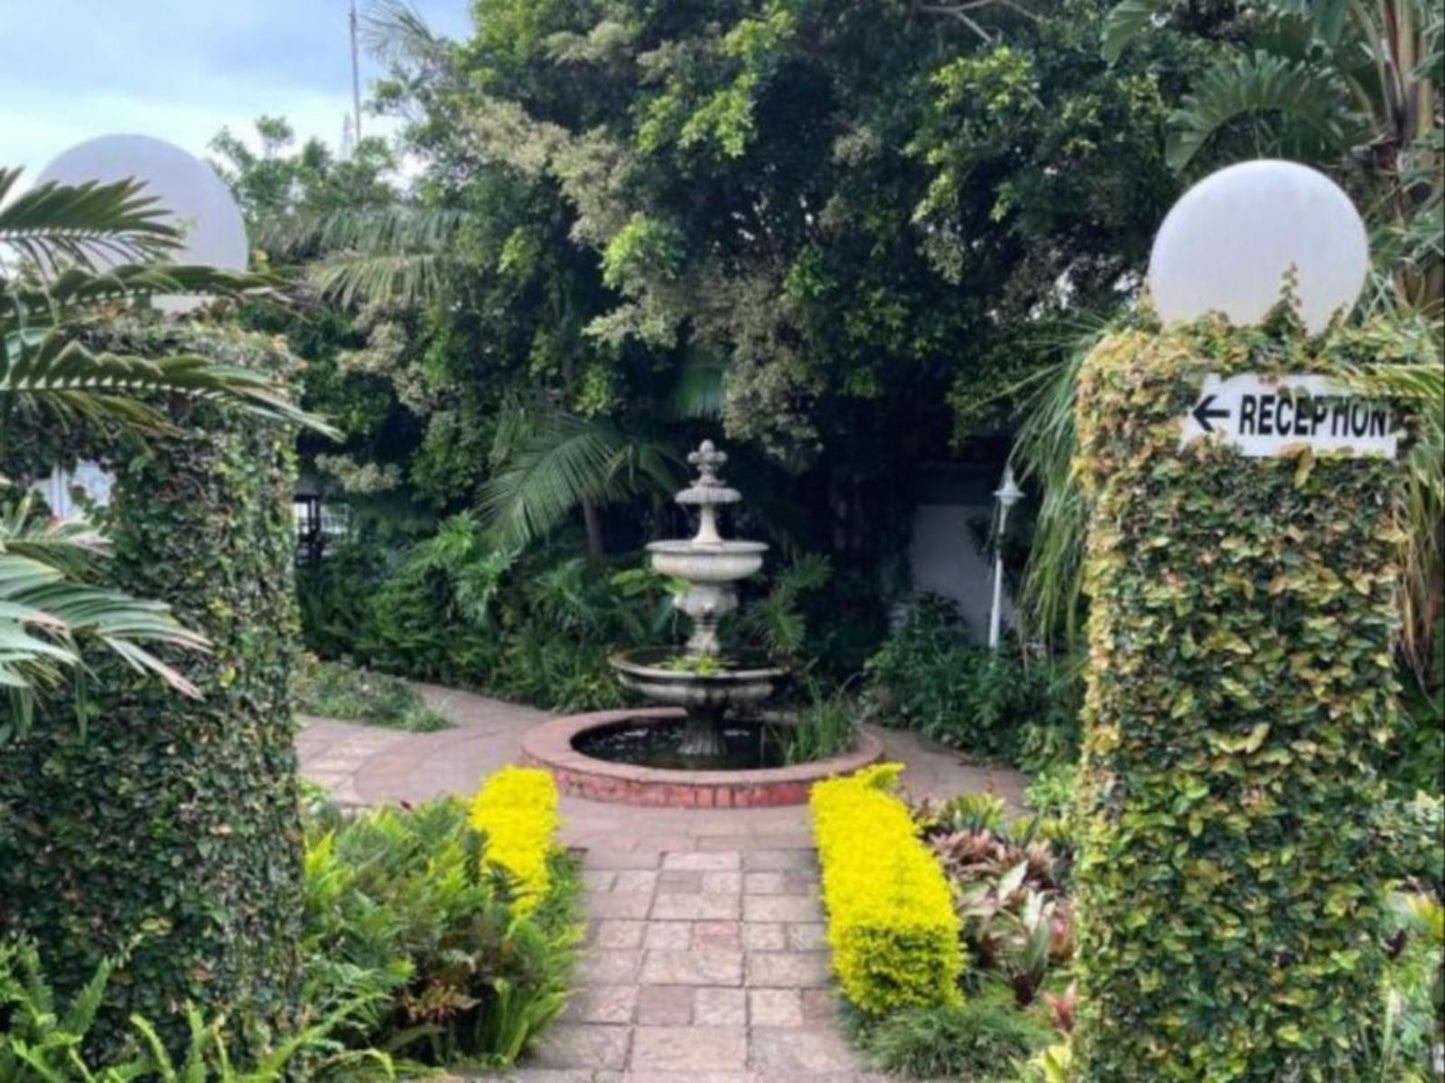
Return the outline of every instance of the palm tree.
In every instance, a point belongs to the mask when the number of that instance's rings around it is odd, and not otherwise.
[[[0,167],[0,450],[6,446],[10,421],[17,410],[42,411],[146,434],[169,431],[166,415],[144,396],[171,394],[227,401],[261,416],[331,431],[293,405],[283,388],[263,374],[187,355],[148,358],[92,349],[85,341],[84,327],[157,294],[229,295],[265,284],[255,276],[161,262],[182,240],[165,211],[133,181],[62,186],[50,182],[10,199],[21,171]],[[141,600],[85,582],[106,552],[105,537],[78,517],[55,522],[38,516],[31,495],[0,478],[0,685],[7,688],[22,726],[31,718],[34,690],[84,672],[83,644],[97,642],[139,670],[151,672],[184,694],[197,695],[194,686],[144,645],[205,649],[205,638],[180,626],[163,603]]]

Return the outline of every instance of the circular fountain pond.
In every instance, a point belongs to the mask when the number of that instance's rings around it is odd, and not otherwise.
[[[853,749],[838,757],[785,766],[738,766],[725,757],[678,767],[661,765],[685,728],[687,713],[680,708],[635,708],[562,717],[536,726],[523,736],[523,757],[529,764],[550,770],[564,793],[600,801],[642,805],[699,808],[746,808],[806,803],[811,784],[821,779],[851,773],[883,758],[883,745],[875,735],[862,731]],[[652,749],[652,764],[604,758],[598,745],[610,745],[614,749]],[[750,732],[727,718],[721,723],[725,747],[747,737],[728,738],[729,731]],[[761,722],[762,729],[774,728],[781,736],[781,727],[790,724],[781,716],[767,715]],[[654,729],[662,731],[652,736],[641,732]]]

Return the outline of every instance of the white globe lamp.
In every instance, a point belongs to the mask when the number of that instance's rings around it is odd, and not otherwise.
[[[1337,312],[1350,310],[1360,294],[1369,266],[1368,240],[1363,220],[1345,192],[1323,173],[1297,163],[1277,160],[1257,160],[1224,168],[1191,187],[1170,210],[1153,244],[1147,279],[1157,312],[1166,325],[1217,312],[1239,327],[1259,323],[1280,300],[1285,274],[1293,269],[1298,278],[1297,293],[1304,325],[1312,334],[1323,331]]]
[[[143,191],[170,212],[170,222],[182,232],[183,243],[168,256],[175,264],[197,264],[241,272],[248,266],[249,246],[241,212],[225,183],[207,163],[166,141],[145,135],[113,134],[87,140],[62,152],[39,174],[38,183],[80,184],[91,180],[106,183],[132,178],[143,183]],[[200,299],[176,296],[155,299],[164,312],[185,312],[201,304]],[[100,254],[95,261],[106,266],[118,261]]]

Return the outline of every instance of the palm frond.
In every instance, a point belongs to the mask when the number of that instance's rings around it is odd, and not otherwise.
[[[153,674],[186,695],[199,696],[195,685],[149,650],[147,645],[163,645],[190,650],[206,650],[206,638],[179,625],[165,604],[137,599],[117,591],[75,580],[75,571],[89,568],[104,551],[103,540],[90,525],[80,518],[46,521],[33,512],[29,495],[0,509],[0,684],[9,688],[22,724],[29,716],[34,689],[56,686],[66,673],[84,668],[83,651],[87,643],[98,643],[137,670]]]
[[[717,419],[722,416],[725,405],[725,386],[726,362],[714,358],[692,357],[685,362],[678,372],[665,405],[666,416],[675,420],[702,419]]]
[[[1122,0],[1105,15],[1102,36],[1102,54],[1108,63],[1115,64],[1126,48],[1148,29],[1153,26],[1165,7],[1165,0]]]
[[[108,308],[157,295],[179,295],[232,296],[274,284],[275,280],[267,276],[227,271],[201,266],[143,263],[126,264],[103,270],[75,267],[67,268],[45,282],[0,280],[0,336],[55,325]]]
[[[418,11],[403,0],[374,0],[361,20],[363,41],[368,51],[385,63],[433,66],[442,62],[447,54],[447,41],[431,29]]]
[[[0,167],[0,246],[9,246],[42,269],[53,271],[69,261],[93,269],[98,262],[129,262],[154,259],[177,247],[182,239],[179,230],[167,221],[168,213],[154,198],[142,195],[143,183],[131,179],[110,183],[89,182],[75,186],[48,182],[4,203],[22,170]]]
[[[1222,59],[1204,73],[1172,118],[1166,157],[1172,168],[1183,169],[1224,132],[1248,127],[1252,154],[1309,159],[1335,158],[1362,138],[1366,129],[1360,117],[1352,111],[1347,89],[1330,71],[1260,51],[1253,54]]]
[[[1068,645],[1077,641],[1082,584],[1083,553],[1086,535],[1086,508],[1072,469],[1076,447],[1075,400],[1078,375],[1085,359],[1103,332],[1099,328],[1084,335],[1046,377],[1028,404],[1027,414],[1017,433],[1013,458],[1018,462],[1020,478],[1042,491],[1019,601],[1020,620],[1030,634],[1048,641],[1060,634]]]
[[[440,295],[450,280],[448,270],[455,264],[446,254],[436,252],[383,253],[340,252],[324,258],[308,267],[308,276],[314,288],[325,297],[343,307],[348,307],[391,300],[406,306],[428,303]]]
[[[168,425],[158,410],[129,396],[139,392],[165,392],[200,398],[231,401],[260,416],[300,425],[331,436],[336,430],[293,404],[283,389],[264,374],[247,369],[217,365],[202,357],[182,354],[151,359],[93,351],[60,330],[52,330],[31,343],[28,336],[12,336],[7,352],[0,355],[0,396],[13,395],[26,396],[64,412],[71,412],[93,419],[108,418],[163,431]]]
[[[653,442],[633,440],[610,422],[556,414],[536,424],[528,439],[513,449],[498,473],[483,485],[478,498],[484,525],[507,544],[522,547],[551,530],[583,503],[605,504],[651,489],[666,491],[673,481],[676,458]]]
[[[1404,455],[1402,482],[1397,491],[1396,516],[1405,530],[1399,558],[1403,572],[1401,596],[1404,650],[1422,674],[1428,669],[1431,643],[1445,585],[1445,364],[1434,362],[1380,363],[1347,371],[1345,381],[1368,397],[1387,399],[1403,405],[1414,416],[1413,441]],[[1438,348],[1426,329],[1420,328],[1427,337],[1420,345],[1432,355]]]

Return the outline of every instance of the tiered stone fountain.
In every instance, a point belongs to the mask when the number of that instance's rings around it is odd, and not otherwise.
[[[785,765],[779,732],[790,720],[762,714],[762,707],[789,672],[757,652],[722,652],[718,631],[719,621],[737,608],[737,583],[761,569],[766,543],[723,538],[718,529],[718,510],[742,498],[718,476],[728,457],[708,441],[688,457],[699,476],[675,497],[679,504],[698,508],[698,530],[692,538],[652,542],[648,547],[655,570],[687,584],[674,603],[692,621],[692,631],[685,647],[642,648],[618,653],[610,660],[622,684],[664,707],[601,712],[558,719],[533,728],[522,740],[525,759],[550,769],[566,792],[599,800],[690,807],[738,807],[803,803],[813,780],[858,769],[882,756],[881,742],[865,731],[851,752],[828,760]]]
[[[759,571],[768,545],[755,541],[722,539],[717,526],[718,508],[737,503],[742,497],[717,476],[728,457],[707,440],[687,459],[698,468],[699,478],[675,496],[678,504],[699,508],[699,527],[692,539],[656,541],[648,545],[653,568],[662,575],[687,582],[688,588],[674,602],[693,622],[693,632],[682,652],[649,648],[618,654],[611,661],[623,684],[657,702],[686,709],[687,721],[679,752],[684,756],[704,759],[724,754],[722,719],[734,710],[760,707],[787,672],[785,668],[760,664],[749,667],[722,656],[718,634],[719,620],[737,608],[736,582]]]

